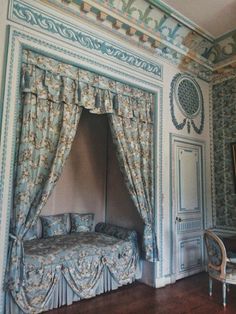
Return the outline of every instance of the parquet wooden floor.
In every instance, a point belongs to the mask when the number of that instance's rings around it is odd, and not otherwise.
[[[236,286],[231,286],[228,295],[228,304],[225,310],[222,305],[221,284],[215,281],[213,284],[213,297],[208,297],[208,277],[206,273],[202,273],[185,279],[180,280],[174,284],[159,289],[155,289],[138,282],[131,285],[124,286],[117,290],[98,296],[94,298],[77,302],[70,306],[65,307],[47,312],[47,314],[133,314],[217,314],[221,313],[228,314],[236,314]]]

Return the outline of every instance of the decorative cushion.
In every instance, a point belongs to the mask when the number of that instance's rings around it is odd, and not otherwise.
[[[95,230],[97,232],[106,234],[123,240],[128,241],[133,241],[135,244],[137,241],[137,232],[133,230],[130,230],[126,228],[108,223],[101,222],[96,225]]]
[[[94,215],[93,213],[83,214],[76,213],[72,213],[70,214],[71,220],[71,233],[76,232],[87,232],[92,231],[93,227],[94,219]]]
[[[60,215],[41,216],[42,228],[42,234],[43,238],[46,238],[58,235],[66,235],[68,232],[67,228],[68,222],[68,218],[69,214],[58,214]]]

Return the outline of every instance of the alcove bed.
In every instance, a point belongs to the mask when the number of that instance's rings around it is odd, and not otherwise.
[[[141,258],[150,261],[156,261],[157,255],[154,215],[153,151],[153,95],[148,92],[60,61],[29,50],[22,50],[21,97],[17,127],[15,170],[14,208],[11,214],[10,239],[6,277],[7,301],[7,311],[14,314],[18,312],[37,313],[117,288],[121,285],[131,282],[141,276],[137,260],[132,259],[135,270],[128,279],[119,282],[112,271],[106,268],[97,280],[96,291],[84,293],[80,293],[73,286],[64,273],[60,278],[52,271],[43,277],[37,270],[38,278],[34,279],[42,282],[43,301],[38,297],[29,294],[29,287],[39,286],[38,282],[29,282],[30,274],[26,275],[27,255],[27,247],[33,247],[31,241],[41,241],[39,247],[45,244],[45,239],[33,239],[32,233],[41,238],[40,223],[42,217],[79,214],[94,214],[95,224],[100,221],[122,227],[114,232],[114,226],[103,224],[96,227],[95,231],[108,237],[115,234],[126,251],[128,238],[135,241],[135,233],[127,229],[136,230],[141,236]],[[48,285],[48,277],[50,282],[60,281],[60,285],[53,284],[53,290]],[[67,236],[63,242],[69,241]]]

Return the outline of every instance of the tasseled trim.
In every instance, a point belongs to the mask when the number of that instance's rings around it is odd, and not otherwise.
[[[81,88],[80,83],[78,83],[78,87],[77,91],[78,101],[79,103],[81,100],[81,95],[82,91]]]
[[[114,94],[113,99],[113,108],[116,110],[118,110],[119,105],[118,96],[117,94]]]
[[[97,92],[95,98],[95,106],[96,108],[100,108],[101,106],[101,99],[100,90],[97,90]]]

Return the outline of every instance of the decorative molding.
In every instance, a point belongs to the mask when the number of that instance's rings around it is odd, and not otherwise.
[[[172,43],[177,47],[181,47],[189,50],[194,46],[194,53],[201,55],[207,51],[212,47],[213,38],[204,32],[200,32],[198,27],[189,27],[186,22],[177,17],[173,10],[171,11],[165,10],[159,1],[150,1],[125,0],[121,1],[115,0],[101,0],[97,3],[93,3],[94,6],[100,6],[107,9],[111,12],[110,14],[121,16],[126,19],[126,23],[132,23],[137,25],[144,31],[150,31],[153,35],[157,34],[167,41]],[[91,0],[87,0],[85,1],[91,3]],[[52,2],[56,0],[48,0]],[[192,40],[188,40],[190,36]],[[150,5],[151,2],[154,5]]]
[[[157,229],[158,230],[159,228],[159,232],[158,236],[160,240],[159,245],[159,277],[163,277],[163,267],[164,259],[163,261],[164,241],[164,228],[163,224],[164,218],[163,195],[163,139],[163,91],[161,88],[159,95],[159,107],[158,104],[158,99],[156,105],[156,107],[160,109],[158,110],[160,111],[156,110],[157,119],[158,123],[156,125],[160,126],[156,133],[158,137],[155,142],[156,142],[160,144],[155,146],[159,151],[156,152],[156,159],[158,156],[158,162],[155,166],[156,172],[158,168],[158,172],[155,177],[159,179],[156,185],[156,192],[158,193],[156,197],[157,201],[159,200],[159,202],[156,202],[156,206],[159,210],[159,214],[156,220],[156,223],[159,222]]]
[[[190,73],[190,74],[199,78],[209,83],[212,79],[212,68],[207,67],[205,63],[200,63],[189,56],[187,54],[186,56],[179,52],[169,47],[165,46],[162,45],[164,44],[159,43],[159,47],[155,50],[158,56],[168,60],[169,61],[173,64],[175,64],[181,71]]]
[[[176,161],[175,167],[176,171],[176,199],[179,199],[176,202],[176,215],[186,215],[187,213],[196,214],[200,215],[203,209],[202,206],[202,192],[201,194],[202,189],[201,184],[202,184],[201,161],[201,149],[199,149],[199,146],[194,148],[190,146],[185,145],[180,145],[176,147],[176,157],[175,161]],[[195,190],[196,194],[194,193],[190,196],[189,192],[186,193],[186,183],[191,176],[191,180],[188,185],[192,185],[190,189],[191,191]],[[189,196],[193,205],[186,208],[181,205],[186,202],[186,197],[188,200]],[[189,169],[188,174],[183,170],[186,169],[186,164],[188,164],[188,167],[192,167],[193,172]],[[189,159],[191,153],[192,161],[188,159],[188,162],[186,159],[187,155]]]
[[[170,157],[170,167],[169,171],[170,181],[170,193],[169,197],[170,205],[170,214],[169,227],[171,231],[170,248],[169,256],[169,260],[172,261],[169,272],[171,273],[175,272],[175,268],[177,264],[176,250],[177,242],[177,236],[184,238],[183,233],[181,232],[177,234],[176,231],[176,222],[175,222],[178,200],[176,195],[177,191],[176,184],[179,184],[176,181],[175,174],[179,165],[178,162],[177,147],[189,149],[189,145],[199,151],[199,157],[202,161],[201,168],[199,172],[202,176],[200,192],[201,192],[201,196],[199,198],[199,202],[203,211],[202,214],[202,221],[200,229],[193,231],[195,235],[198,230],[198,234],[202,234],[202,229],[205,229],[208,223],[207,208],[206,208],[208,201],[206,182],[207,182],[206,177],[206,145],[205,141],[199,140],[186,136],[170,133],[169,137]],[[190,218],[183,221],[183,223],[187,222],[191,222],[192,218]],[[172,275],[173,281],[176,281],[176,276]],[[199,217],[198,216],[196,220],[197,222]],[[193,273],[197,271],[193,271]]]
[[[196,73],[196,63],[201,64],[203,69],[197,71],[198,73],[206,71],[205,67],[209,70],[213,70],[214,66],[222,62],[228,62],[234,56],[236,56],[236,30],[228,33],[218,38],[215,38],[202,30],[195,24],[175,10],[167,5],[163,1],[151,0],[146,1],[128,0],[101,0],[97,1],[89,0],[84,1],[78,0],[40,0],[41,2],[50,6],[56,6],[62,10],[78,16],[86,18],[93,22],[99,12],[104,12],[107,16],[107,22],[106,26],[110,24],[111,28],[118,30],[122,33],[122,30],[133,29],[137,30],[136,34],[138,37],[145,35],[149,37],[151,45],[155,41],[159,41],[159,46],[163,49],[168,48],[173,51],[172,55],[177,52],[181,53],[182,57],[188,55],[193,62],[192,71],[195,67],[195,73]],[[91,8],[85,12],[87,16],[81,15],[80,12],[84,13],[84,6]],[[164,51],[163,57],[171,61],[170,56],[166,56]],[[207,80],[198,74],[197,76],[205,80]]]
[[[104,22],[106,20],[107,16],[107,14],[103,12],[99,12],[97,16],[98,20],[101,20],[99,21]]]
[[[198,33],[201,37],[205,38],[211,42],[213,42],[215,39],[216,38],[203,29],[200,28],[199,25],[196,24],[192,21],[187,18],[178,11],[173,8],[161,0],[148,0],[148,2],[155,6],[165,13],[170,16],[181,24],[185,26],[194,32]]]
[[[147,35],[144,34],[140,36],[140,41],[145,42],[147,42],[149,38]]]
[[[81,5],[81,10],[86,13],[90,12],[91,8],[91,5],[90,5],[85,2],[84,1]],[[69,2],[67,1],[67,3],[71,3]]]
[[[135,35],[135,34],[137,30],[135,28],[131,27],[126,31],[127,36],[128,35],[131,36]]]
[[[112,27],[118,30],[121,28],[123,23],[118,20],[115,20],[112,25],[114,26]]]
[[[221,83],[228,80],[232,79],[236,77],[236,64],[235,59],[233,62],[229,64],[222,67],[216,69],[214,72],[212,83],[214,85]]]
[[[202,227],[202,222],[199,218],[199,220],[194,220],[188,219],[190,220],[186,220],[178,223],[178,226],[177,231],[181,233],[182,232],[191,231],[200,230]]]
[[[216,225],[216,217],[215,213],[216,213],[215,193],[215,187],[214,168],[214,155],[213,136],[213,111],[212,92],[212,83],[210,83],[209,86],[209,128],[210,148],[210,157],[211,177],[211,188],[212,202],[211,215],[211,219],[206,219],[205,229],[206,228],[211,228]]]
[[[160,24],[154,28],[147,26],[144,21],[137,19],[137,15],[141,12],[140,4],[142,3],[144,12],[147,8],[147,12],[142,15],[150,13],[145,1],[138,3],[133,1],[128,4],[127,0],[123,0],[123,6],[118,0],[102,1],[97,2],[88,0],[86,2],[93,6],[89,15],[80,14],[80,1],[74,1],[70,4],[63,4],[62,0],[41,0],[49,6],[57,6],[62,12],[67,11],[73,18],[78,17],[94,24],[97,18],[97,12],[102,11],[107,14],[106,23],[98,25],[111,32],[112,30],[123,39],[125,40],[125,36],[132,36],[133,43],[138,46],[143,43],[144,50],[150,50],[152,54],[154,48],[159,48],[155,51],[158,57],[162,57],[175,65],[178,65],[181,70],[186,71],[206,81],[211,81],[213,64],[196,51],[196,47],[202,39],[199,35],[195,36],[192,31],[188,32],[178,24],[173,24],[173,17],[168,17],[164,14],[160,10],[156,12],[158,17],[162,16],[163,21],[159,20]],[[153,12],[151,17],[147,16],[146,21],[155,21],[156,17]],[[180,40],[181,35],[177,35],[180,29],[184,32],[183,36],[184,42]],[[129,17],[131,13],[132,18]]]
[[[187,130],[189,134],[190,132],[191,126],[197,134],[201,134],[203,130],[205,117],[204,112],[204,106],[202,93],[200,87],[194,78],[188,74],[184,74],[178,73],[174,77],[171,83],[170,100],[170,110],[173,123],[177,130],[182,130],[187,124]],[[180,110],[179,110],[182,114],[181,122],[178,122],[175,111],[176,111],[176,104]],[[199,126],[196,125],[196,120],[200,114],[200,119]]]
[[[150,62],[146,60],[115,45],[97,38],[85,33],[74,27],[72,28],[70,24],[64,23],[60,20],[54,17],[53,18],[45,13],[41,12],[37,9],[29,6],[20,1],[17,0],[13,2],[13,10],[11,16],[12,19],[34,28],[43,30],[51,34],[56,35],[66,40],[70,41],[90,50],[94,50],[102,54],[112,58],[116,59],[121,62],[125,63],[137,68],[141,69],[146,72],[153,74],[160,79],[162,79],[162,72],[163,70],[161,65],[157,63]]]
[[[9,46],[7,60],[7,68],[5,90],[3,109],[3,113],[1,131],[0,162],[0,208],[1,224],[0,233],[2,241],[0,247],[1,252],[0,265],[1,272],[0,273],[0,286],[3,287],[3,282],[5,271],[7,257],[10,215],[10,211],[12,204],[14,160],[16,131],[17,119],[18,118],[17,111],[19,104],[19,95],[20,75],[21,58],[18,56],[21,55],[21,48],[18,47],[18,41],[16,36],[10,32],[9,39]],[[0,313],[4,313],[4,292],[0,288]],[[11,93],[13,89],[15,92]]]
[[[215,64],[218,64],[222,62],[228,62],[229,59],[236,55],[236,30],[233,31],[215,40],[214,44],[212,46],[209,50],[205,52],[203,56],[210,61]]]
[[[99,2],[104,6],[116,13],[120,13],[133,22],[134,20],[137,25],[141,25],[143,29],[152,30],[152,32],[158,33],[168,41],[171,39],[175,46],[183,46],[194,53],[199,55],[211,62],[215,64],[221,61],[226,60],[233,55],[236,55],[236,30],[229,32],[218,38],[214,37],[164,2],[159,0],[151,0],[140,2],[142,1],[130,0],[123,0],[121,5],[115,0],[100,0]]]
[[[202,265],[203,256],[202,255],[203,251],[202,246],[202,239],[199,235],[199,237],[196,237],[185,240],[181,240],[179,243],[179,255],[180,253],[179,262],[179,272],[183,272],[191,270],[195,268],[200,268]],[[196,247],[198,248],[199,257],[195,263],[189,266],[185,265],[184,262],[184,256],[185,246],[187,245],[190,244],[191,248],[195,246]],[[196,255],[196,250],[195,253]]]

